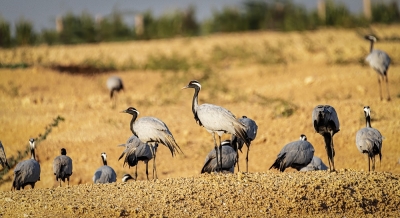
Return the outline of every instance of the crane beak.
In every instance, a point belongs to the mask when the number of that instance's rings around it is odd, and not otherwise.
[[[181,90],[189,88],[188,86],[184,86],[186,87],[182,87]]]
[[[123,111],[119,112],[121,113],[127,113],[127,111],[125,110]]]

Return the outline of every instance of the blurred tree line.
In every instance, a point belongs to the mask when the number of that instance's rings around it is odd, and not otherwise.
[[[123,22],[124,14],[115,10],[110,16],[102,18],[98,17],[94,18],[91,14],[85,12],[80,15],[69,13],[57,19],[57,29],[45,29],[38,33],[34,32],[33,24],[29,20],[20,19],[15,25],[15,34],[13,38],[10,29],[10,24],[0,17],[0,47],[8,47],[26,45],[33,45],[45,43],[49,45],[60,44],[70,44],[133,40],[168,38],[179,36],[192,36],[205,35],[220,32],[233,32],[259,30],[296,31],[315,29],[322,26],[330,26],[350,28],[354,27],[367,26],[372,23],[383,23],[387,24],[400,22],[400,14],[396,0],[388,3],[379,2],[371,5],[371,18],[367,18],[363,15],[352,14],[344,4],[327,0],[325,7],[325,16],[322,20],[317,11],[307,11],[303,6],[295,4],[290,0],[244,0],[240,7],[226,7],[219,11],[213,11],[212,17],[200,23],[195,19],[196,11],[194,7],[190,7],[185,10],[167,14],[156,17],[149,11],[135,17],[136,26],[130,26]]]

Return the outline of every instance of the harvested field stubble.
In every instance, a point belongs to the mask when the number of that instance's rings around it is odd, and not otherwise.
[[[37,147],[36,154],[41,166],[41,180],[37,182],[34,191],[29,186],[23,191],[9,192],[14,173],[9,172],[0,179],[0,216],[7,217],[35,216],[125,216],[229,216],[306,216],[310,215],[351,217],[369,214],[378,217],[399,216],[400,134],[400,68],[399,43],[395,41],[378,41],[375,47],[386,51],[393,59],[388,73],[392,101],[380,101],[376,74],[369,66],[360,63],[368,53],[369,43],[360,36],[369,30],[326,29],[317,31],[284,33],[262,32],[217,35],[204,37],[87,45],[0,49],[0,61],[4,64],[29,63],[31,67],[23,69],[0,69],[0,138],[9,158],[25,150],[29,138],[38,136],[55,117],[60,116],[64,118]],[[249,155],[249,174],[237,173],[230,175],[199,175],[205,157],[214,146],[211,134],[195,123],[191,109],[193,90],[180,90],[192,79],[198,79],[203,86],[198,101],[224,106],[238,117],[245,115],[255,120],[259,128],[258,136],[252,143]],[[132,134],[129,128],[130,116],[119,112],[130,106],[136,107],[142,116],[155,116],[166,123],[184,153],[173,157],[165,146],[160,145],[157,152],[157,169],[159,181],[146,181],[145,166],[141,161],[138,167],[138,181],[125,184],[120,183],[123,173],[134,173],[134,168],[123,167],[118,158],[123,150],[118,145],[125,142]],[[283,174],[268,169],[284,145],[299,138],[304,133],[315,148],[315,154],[328,164],[323,138],[314,131],[311,119],[312,109],[319,104],[334,105],[339,117],[341,129],[334,137],[336,173],[320,172],[300,173],[288,168]],[[360,154],[355,145],[355,133],[366,124],[362,108],[368,104],[371,108],[372,125],[384,135],[381,163],[378,159],[375,173],[366,172],[368,164],[366,155]],[[137,65],[135,69],[97,74],[76,74],[60,73],[47,67],[53,65],[78,65],[90,59],[102,65],[109,60],[119,70],[130,59]],[[52,160],[59,155],[60,149],[65,147],[74,164],[69,188],[59,188],[52,171]],[[107,152],[108,164],[116,170],[118,183],[106,185],[92,185],[92,174],[101,164],[100,152]],[[117,107],[113,109],[105,83],[108,77],[116,74],[123,78],[125,91],[117,94]],[[400,32],[400,26],[376,26],[381,38],[390,38]],[[245,168],[245,147],[240,157],[241,170]],[[171,67],[171,61],[186,61],[181,67]],[[158,69],[160,61],[166,69]]]

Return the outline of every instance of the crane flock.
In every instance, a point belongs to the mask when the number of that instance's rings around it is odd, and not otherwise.
[[[194,92],[191,107],[196,123],[212,134],[214,147],[205,158],[201,173],[224,172],[233,173],[237,163],[239,172],[239,152],[245,143],[247,147],[246,160],[246,172],[248,172],[249,153],[251,142],[256,139],[258,127],[255,121],[245,116],[236,119],[234,114],[224,107],[207,103],[199,104],[199,93],[202,87],[199,81],[193,80],[181,89],[193,88]],[[136,167],[134,176],[125,173],[120,181],[137,180],[137,167],[140,160],[146,164],[146,176],[148,181],[148,162],[153,158],[153,179],[157,179],[156,162],[156,155],[158,144],[163,144],[169,149],[173,157],[183,153],[166,124],[158,118],[149,116],[138,118],[139,111],[133,107],[129,107],[122,112],[132,115],[129,127],[133,135],[129,137],[125,144],[118,145],[125,148],[118,160],[124,157],[123,166]],[[289,143],[284,146],[269,169],[276,169],[282,172],[289,167],[300,171],[329,170],[319,157],[314,156],[315,150],[313,146],[307,139],[306,135],[301,134],[300,139]],[[333,140],[333,136],[340,131],[339,119],[335,108],[329,105],[317,105],[312,111],[312,122],[315,132],[323,136],[330,171],[335,171],[335,152]],[[364,111],[366,122],[366,127],[360,129],[356,134],[355,144],[360,153],[368,155],[368,168],[370,172],[372,160],[372,170],[375,171],[375,156],[379,155],[380,161],[382,157],[382,136],[380,132],[371,126],[371,110],[369,106],[365,106]],[[32,158],[19,162],[15,168],[12,189],[20,190],[29,184],[33,189],[36,182],[40,181],[41,167],[35,156],[35,139],[31,138],[29,144]],[[370,54],[365,59],[378,74],[380,97],[382,101],[381,80],[386,82],[388,100],[390,100],[387,73],[390,63],[390,58],[384,51],[372,49],[377,38],[369,34],[364,38],[370,41]],[[73,173],[72,159],[66,155],[66,148],[61,148],[61,154],[53,160],[53,172],[61,187],[61,182],[67,180],[69,186],[70,177]],[[107,156],[104,151],[101,155],[103,165],[96,170],[93,176],[93,183],[109,183],[117,181],[117,176],[113,168],[107,165]],[[107,81],[107,87],[110,92],[110,98],[115,100],[115,93],[124,89],[122,79],[117,76],[112,76]],[[0,163],[3,168],[11,168],[7,160],[4,147],[0,140]],[[220,141],[223,134],[231,134],[231,140]],[[218,143],[215,136],[218,135]]]

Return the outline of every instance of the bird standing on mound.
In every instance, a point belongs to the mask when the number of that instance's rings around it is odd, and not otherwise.
[[[313,110],[312,115],[313,125],[316,132],[320,134],[324,137],[326,151],[327,151],[329,165],[330,171],[335,171],[334,163],[335,149],[334,151],[333,137],[340,129],[339,119],[335,110],[332,106],[328,105],[317,105]]]
[[[365,59],[370,65],[378,74],[378,81],[379,87],[380,99],[383,100],[382,92],[381,81],[385,81],[387,90],[387,96],[388,94],[387,100],[389,101],[391,100],[389,90],[388,79],[387,72],[390,65],[391,60],[387,53],[381,50],[375,49],[373,49],[374,44],[377,40],[378,39],[374,36],[372,35],[368,35],[364,38],[370,41],[370,51],[369,55]]]
[[[242,140],[248,147],[250,144],[250,139],[246,132],[246,127],[243,123],[239,122],[233,114],[228,110],[222,107],[216,105],[210,104],[198,104],[198,96],[201,89],[201,85],[199,81],[194,80],[190,81],[188,85],[181,89],[192,88],[195,90],[192,103],[192,111],[194,115],[195,120],[199,125],[204,127],[207,131],[211,133],[213,137],[215,148],[216,151],[219,145],[221,144],[221,136],[225,133],[233,134]],[[222,147],[219,146],[219,151],[220,156],[219,159],[220,169],[222,169]],[[219,143],[217,144],[215,137],[216,132],[219,138]]]
[[[116,179],[117,177],[115,172],[114,169],[107,165],[107,157],[106,153],[102,152],[101,157],[103,162],[103,166],[99,167],[95,172],[93,177],[93,181],[95,184],[98,183],[109,183],[116,182]]]
[[[274,168],[284,172],[286,168],[290,167],[294,168],[299,171],[301,169],[306,166],[312,161],[314,153],[314,148],[311,143],[308,142],[306,137],[303,133],[300,137],[300,140],[292,142],[284,146],[278,155],[275,161],[269,169]]]
[[[60,178],[60,188],[61,186],[61,181],[65,182],[65,179],[67,179],[68,183],[68,187],[69,185],[69,178],[72,174],[72,168],[73,170],[72,164],[72,160],[70,157],[66,156],[66,150],[67,149],[63,148],[61,150],[61,155],[56,157],[53,162],[53,172],[56,177],[57,182]]]
[[[165,123],[159,119],[154,117],[142,117],[138,120],[137,118],[139,114],[138,110],[130,106],[129,108],[121,112],[126,113],[133,115],[130,124],[130,128],[133,134],[139,138],[142,142],[151,144],[153,147],[152,152],[154,149],[153,158],[153,178],[157,179],[156,164],[155,160],[156,158],[156,147],[158,147],[158,143],[163,144],[168,147],[173,157],[177,153],[182,152],[179,146],[176,142],[172,134]]]
[[[125,156],[124,163],[123,165],[128,164],[129,168],[130,167],[136,166],[135,174],[135,178],[133,179],[137,180],[137,169],[138,161],[143,161],[146,165],[146,172],[147,180],[149,180],[148,175],[148,162],[153,158],[153,154],[156,151],[152,151],[153,148],[147,144],[142,142],[141,140],[134,135],[133,135],[127,140],[126,144],[124,144],[118,145],[125,147],[125,149],[121,155],[118,160],[119,160]]]
[[[382,136],[380,132],[376,129],[372,127],[370,121],[371,121],[370,116],[370,107],[365,105],[364,110],[364,111],[366,119],[366,127],[359,130],[356,135],[356,145],[358,150],[362,153],[366,153],[368,156],[368,165],[369,171],[371,170],[370,165],[371,160],[372,162],[372,169],[374,172],[375,168],[375,156],[378,154],[381,162],[382,155],[381,151],[382,147]]]
[[[23,190],[26,185],[30,185],[33,190],[34,187],[36,182],[40,180],[40,175],[41,171],[40,164],[36,161],[35,156],[35,139],[31,138],[29,141],[31,153],[31,159],[22,161],[18,163],[14,170],[14,172],[13,189],[20,190],[21,187]]]
[[[237,120],[242,123],[246,126],[246,131],[247,135],[251,143],[255,138],[257,134],[258,128],[258,127],[255,121],[245,116],[243,116]],[[236,135],[232,135],[232,146],[235,150],[237,153],[237,159],[238,171],[240,170],[239,167],[239,155],[238,150],[242,151],[241,150],[244,144],[244,141],[239,138]],[[246,172],[248,172],[248,158],[250,146],[250,143],[247,147],[246,160]]]

